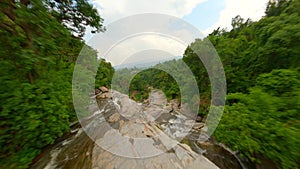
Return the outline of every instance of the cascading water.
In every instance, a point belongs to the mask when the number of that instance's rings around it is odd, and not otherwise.
[[[83,169],[90,168],[130,168],[134,167],[141,168],[177,168],[197,168],[200,166],[213,169],[218,167],[208,160],[209,159],[222,168],[224,167],[233,168],[238,165],[229,163],[233,166],[223,165],[212,160],[214,156],[220,156],[221,161],[232,161],[231,155],[218,151],[213,150],[211,147],[203,147],[192,140],[192,135],[196,137],[198,130],[192,130],[191,134],[186,137],[187,139],[191,138],[189,142],[194,151],[191,150],[187,145],[179,143],[173,144],[173,139],[177,139],[183,137],[193,122],[182,114],[178,108],[171,108],[167,106],[158,106],[160,103],[145,105],[138,104],[126,96],[113,90],[113,99],[105,99],[97,100],[99,107],[93,105],[89,108],[95,112],[81,121],[82,128],[78,125],[74,125],[71,129],[72,132],[62,138],[55,144],[45,149],[43,153],[36,158],[30,168],[37,169],[43,168],[47,169],[66,168]],[[144,158],[133,158],[123,157],[118,154],[113,154],[114,150],[118,153],[127,153],[133,155],[137,152],[136,157],[146,157]],[[86,133],[92,132],[97,130],[96,140],[92,140]],[[104,122],[109,122],[111,129],[102,127]],[[98,146],[104,144],[109,146],[105,148],[111,151],[109,152]],[[145,141],[139,141],[139,139],[133,137],[139,137],[145,139]],[[162,103],[166,103],[166,99],[161,99]],[[153,92],[152,95],[159,94],[158,92]],[[207,159],[200,154],[206,155]],[[164,133],[158,136],[157,133]],[[118,137],[123,135],[127,137]],[[171,141],[168,137],[172,138]],[[204,154],[209,153],[209,155]]]

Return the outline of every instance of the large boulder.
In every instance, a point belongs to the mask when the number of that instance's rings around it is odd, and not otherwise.
[[[96,96],[96,99],[112,99],[113,96],[112,95],[110,92],[105,92],[107,93],[101,93]]]
[[[109,89],[104,86],[102,86],[98,88],[104,93],[107,92],[109,92]]]

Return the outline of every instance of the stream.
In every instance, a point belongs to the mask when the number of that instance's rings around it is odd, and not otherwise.
[[[150,97],[154,97],[155,102],[149,103],[147,105],[135,102],[119,92],[112,91],[113,99],[107,98],[102,98],[97,100],[97,106],[93,105],[89,108],[94,112],[87,118],[71,126],[71,132],[58,139],[54,145],[48,146],[33,162],[29,168],[36,169],[87,169],[91,168],[95,169],[106,168],[196,168],[200,168],[241,169],[250,169],[255,167],[244,159],[242,160],[238,157],[237,152],[233,152],[229,149],[211,139],[201,142],[195,138],[199,137],[201,131],[206,126],[201,123],[195,123],[191,130],[188,130],[190,120],[183,115],[178,108],[170,105],[159,90],[151,92]],[[176,138],[181,138],[180,142],[176,142]]]

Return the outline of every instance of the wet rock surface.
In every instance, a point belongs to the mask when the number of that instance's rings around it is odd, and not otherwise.
[[[215,169],[219,167],[205,157],[202,153],[209,152],[199,145],[195,144],[198,149],[190,145],[179,143],[184,139],[190,140],[189,144],[194,143],[202,137],[208,137],[201,131],[206,128],[204,123],[196,122],[194,120],[183,115],[179,107],[179,103],[175,101],[168,103],[163,93],[158,90],[153,90],[150,95],[148,104],[143,104],[130,100],[128,96],[115,91],[105,93],[112,97],[98,97],[97,101],[97,105],[91,104],[89,108],[93,113],[79,120],[83,128],[73,128],[73,134],[68,138],[58,143],[42,153],[30,168],[92,168],[96,169],[109,168],[125,169],[134,168],[190,168]]]
[[[112,92],[114,100],[106,104],[115,103],[109,106],[114,113],[107,117],[106,118],[108,123],[112,128],[107,130],[103,136],[101,137],[94,138],[97,146],[94,146],[92,158],[92,168],[173,168],[200,168],[198,167],[210,169],[219,168],[203,156],[196,153],[190,149],[187,145],[179,143],[176,139],[171,137],[173,133],[166,133],[165,131],[167,127],[163,128],[160,124],[156,122],[156,119],[162,116],[164,121],[167,122],[177,116],[170,114],[170,109],[166,109],[167,103],[167,99],[161,91],[155,90],[150,94],[148,105],[144,105],[137,103],[126,96],[118,92]],[[118,126],[115,128],[112,126]],[[102,102],[101,100],[97,102]]]

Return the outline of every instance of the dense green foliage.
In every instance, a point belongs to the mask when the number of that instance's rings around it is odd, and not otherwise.
[[[110,87],[112,79],[113,76],[115,71],[114,70],[110,62],[106,62],[104,59],[100,59],[100,63],[99,63],[95,80],[95,88],[99,88],[101,86],[105,86]]]
[[[299,11],[300,1],[285,1],[281,0],[269,3],[266,13],[266,17],[257,22],[246,21],[239,19],[240,24],[229,32],[217,30],[210,35],[209,38],[215,46],[223,62],[226,73],[229,94],[227,98],[228,102],[223,116],[221,122],[214,135],[219,140],[235,150],[239,150],[253,161],[259,162],[260,156],[271,160],[280,168],[298,168],[300,157],[300,140],[299,136],[300,126],[299,106],[300,104],[299,95],[300,83],[299,85],[300,45],[300,15]]]
[[[148,99],[148,94],[151,88],[159,89],[163,91],[169,100],[172,99],[179,97],[180,91],[179,93],[179,88],[174,78],[164,71],[162,70],[151,68],[153,69],[148,69],[139,73],[133,78],[129,87],[129,90],[130,96],[138,100]],[[148,90],[139,90],[141,89],[150,89]],[[142,92],[137,92],[140,91]]]
[[[79,8],[81,9],[72,15],[64,16],[68,11],[61,11],[50,4],[55,3],[56,6],[65,6],[74,3],[73,1],[55,1],[27,0],[15,1],[5,0],[0,3],[0,34],[1,38],[0,47],[0,60],[1,64],[0,71],[0,86],[1,90],[0,97],[0,129],[0,168],[26,168],[31,161],[39,152],[46,145],[54,143],[55,139],[61,136],[69,130],[69,122],[76,121],[76,115],[74,111],[72,100],[72,78],[73,68],[78,55],[84,43],[74,35],[82,36],[84,31],[82,25],[83,24],[89,25],[98,30],[102,29],[102,20],[95,10],[91,11],[92,7],[85,1],[76,1],[77,7],[63,8],[70,10]],[[100,78],[112,71],[111,65],[103,61],[101,62],[105,64],[99,71],[97,75]],[[97,85],[108,85],[108,81],[97,80]],[[79,20],[78,22],[72,21],[75,25],[69,25],[66,19]],[[96,60],[96,52],[90,49],[91,56]],[[73,26],[72,32],[70,32],[70,28],[63,25]],[[51,10],[48,8],[54,8],[59,11]]]
[[[175,79],[169,74],[165,71],[157,68],[161,65],[157,65],[152,68],[148,69],[128,68],[117,70],[114,76],[114,80],[112,84],[112,88],[116,90],[120,91],[124,93],[129,93],[130,97],[138,101],[142,101],[148,98],[148,95],[151,88],[163,90],[169,100],[171,99],[178,98],[180,94],[178,86]],[[168,65],[168,67],[171,65],[176,67],[177,61],[169,61],[162,64],[164,65]],[[123,85],[125,84],[129,84],[129,86]]]
[[[279,70],[274,70],[270,73],[260,75],[257,79],[256,85],[249,89],[249,94],[237,93],[229,94],[227,98],[228,104],[224,113],[221,121],[215,133],[216,138],[229,146],[235,150],[239,150],[255,162],[258,157],[262,156],[270,159],[282,168],[297,168],[300,155],[300,134],[300,125],[299,121],[300,115],[299,113],[300,109],[300,71],[281,69]]]

